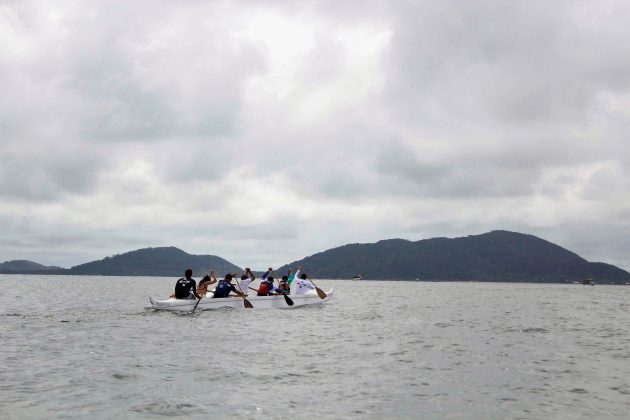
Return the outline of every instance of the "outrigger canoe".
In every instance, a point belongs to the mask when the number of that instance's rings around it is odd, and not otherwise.
[[[288,296],[293,305],[289,305],[283,295],[263,296],[249,295],[247,299],[255,309],[284,309],[293,308],[306,305],[320,304],[328,301],[334,296],[332,287],[326,294],[325,299],[321,299],[314,290],[305,294],[293,295]],[[217,309],[226,307],[237,308],[244,308],[244,301],[242,297],[212,298],[212,292],[208,292],[204,298],[200,301],[196,308],[198,310],[204,310]],[[149,297],[152,308],[161,310],[191,312],[197,303],[197,299],[181,299],[171,298],[164,300],[155,300]]]

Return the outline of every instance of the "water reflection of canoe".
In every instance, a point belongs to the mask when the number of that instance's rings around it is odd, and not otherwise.
[[[282,295],[265,296],[248,296],[247,299],[255,309],[268,309],[273,308],[284,309],[307,305],[320,304],[329,301],[333,295],[332,287],[326,294],[326,299],[321,299],[314,290],[305,294],[297,295],[288,295],[294,304],[290,306]],[[212,298],[212,292],[208,292],[205,298],[202,299],[197,306],[197,310],[205,310],[222,308],[226,307],[237,308],[244,308],[244,301],[242,297]],[[152,308],[162,310],[188,312],[194,310],[197,299],[179,299],[171,298],[164,300],[155,300],[149,297]]]

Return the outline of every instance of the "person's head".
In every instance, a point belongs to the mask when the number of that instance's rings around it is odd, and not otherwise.
[[[192,277],[193,272],[191,268],[185,270],[185,277],[188,278]]]
[[[282,277],[282,281],[286,282],[287,280],[288,282],[288,276],[284,275]]]
[[[272,276],[268,276],[267,279],[267,281],[272,282],[274,281],[274,277]]]
[[[229,282],[232,280],[232,274],[229,273],[225,275],[225,279],[228,283]]]
[[[300,278],[304,280],[307,279],[307,275],[304,273],[305,274],[301,274]]]
[[[242,276],[241,274],[241,280],[245,280],[249,277],[248,276],[247,274],[243,274]]]

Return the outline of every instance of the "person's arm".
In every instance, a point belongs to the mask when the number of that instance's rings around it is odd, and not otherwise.
[[[250,277],[252,282],[256,279],[255,275],[251,272],[250,268],[246,268],[246,274]]]
[[[261,279],[263,280],[261,281],[265,281],[267,277],[272,270],[271,266],[263,275]]]
[[[230,290],[239,296],[242,297],[244,296],[241,292],[237,290],[235,285],[231,285]]]
[[[192,281],[191,279],[192,289],[194,295],[197,299],[201,299],[197,292],[196,281],[193,279]]]

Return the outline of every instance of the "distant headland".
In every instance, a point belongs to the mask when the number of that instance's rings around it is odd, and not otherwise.
[[[630,282],[630,273],[610,264],[590,262],[570,251],[533,235],[498,230],[482,234],[456,238],[437,238],[415,241],[391,239],[365,244],[350,244],[327,250],[284,265],[276,270],[279,274],[303,264],[312,277],[334,279],[350,279],[360,273],[364,279],[390,280],[521,282],[550,282],[555,283],[580,282],[589,277],[600,283],[623,284]],[[213,255],[192,255],[174,247],[157,247],[140,249],[75,266],[69,269],[47,266],[24,260],[17,260],[0,263],[0,273],[25,274],[94,275],[129,276],[180,276],[185,268],[191,268],[197,273],[206,272],[210,266],[220,273],[244,271],[239,267],[220,257]]]

